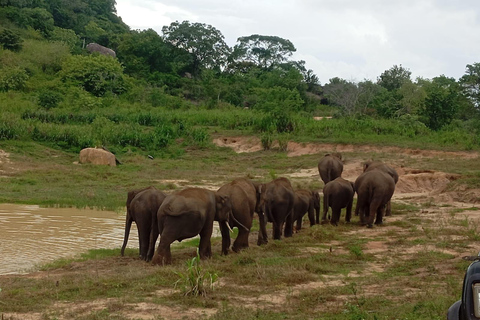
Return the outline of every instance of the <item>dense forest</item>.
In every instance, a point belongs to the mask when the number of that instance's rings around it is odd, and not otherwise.
[[[31,140],[74,151],[90,146],[102,144],[117,152],[133,150],[163,153],[177,140],[186,145],[204,145],[209,143],[209,126],[227,130],[240,130],[259,135],[267,149],[273,139],[296,139],[300,141],[322,139],[339,143],[374,141],[380,142],[410,140],[426,146],[432,141],[445,147],[454,146],[469,150],[480,148],[480,62],[466,65],[465,73],[459,80],[441,75],[432,79],[411,79],[411,71],[399,63],[384,71],[377,79],[354,82],[336,77],[322,85],[312,70],[306,70],[305,61],[295,61],[291,59],[296,49],[291,41],[275,36],[253,34],[238,38],[233,48],[227,45],[220,30],[208,24],[177,21],[163,27],[161,35],[153,30],[131,30],[116,13],[115,0],[0,0],[0,140]],[[97,43],[115,51],[116,57],[89,52],[85,46],[90,43]],[[313,116],[333,116],[330,121],[314,121]]]

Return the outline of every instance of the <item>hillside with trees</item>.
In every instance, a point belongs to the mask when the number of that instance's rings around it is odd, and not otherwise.
[[[210,127],[220,130],[234,130],[261,136],[266,149],[274,139],[290,139],[302,141],[322,140],[339,143],[400,143],[412,140],[425,147],[433,145],[471,150],[480,147],[480,63],[467,64],[464,76],[455,79],[440,75],[431,79],[411,79],[411,70],[401,65],[394,65],[374,79],[355,82],[336,77],[322,85],[312,70],[306,70],[305,61],[291,60],[296,48],[291,41],[276,36],[252,34],[240,37],[233,48],[227,45],[221,31],[206,23],[175,22],[163,27],[161,35],[153,30],[131,30],[116,13],[115,0],[0,0],[0,140],[31,140],[75,152],[85,147],[104,144],[117,153],[133,150],[157,155],[174,152],[168,148],[180,140],[184,146],[205,146],[209,144]],[[84,46],[89,43],[96,43],[114,50],[117,57],[89,53]],[[331,121],[314,121],[313,116],[332,116]]]

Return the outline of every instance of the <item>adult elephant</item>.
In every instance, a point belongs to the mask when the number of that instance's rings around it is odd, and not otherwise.
[[[318,168],[319,174],[324,183],[324,185],[342,175],[343,169],[343,164],[342,157],[340,153],[333,153],[331,154],[327,154],[320,160],[318,164]]]
[[[153,257],[148,255],[151,232],[153,232],[154,242],[156,242],[158,235],[158,230],[155,225],[157,212],[159,208],[166,196],[164,193],[151,186],[146,188],[130,191],[127,196],[127,211],[125,227],[124,241],[121,250],[121,254],[123,257],[128,240],[132,222],[135,222],[137,226],[139,242],[139,255],[141,259],[148,261]]]
[[[356,215],[360,215],[360,224],[367,224],[367,227],[373,227],[373,223],[375,219],[375,224],[379,224],[383,223],[383,212],[384,208],[391,198],[395,189],[395,183],[393,178],[388,174],[380,170],[371,170],[363,173],[355,180],[355,189],[358,195],[355,213]]]
[[[294,195],[294,207],[293,211],[294,213],[293,220],[294,224],[296,221],[296,231],[301,230],[302,225],[302,221],[305,214],[308,213],[308,217],[310,222],[310,226],[312,226],[319,222],[320,200],[320,196],[318,192],[304,189],[295,190]],[[316,220],[315,220],[315,212],[316,214]]]
[[[399,179],[399,176],[396,170],[390,166],[387,165],[381,161],[366,161],[363,166],[363,170],[364,172],[374,170],[380,170],[390,175],[394,180],[394,181],[396,185]],[[390,216],[391,214],[391,201],[389,201],[386,205],[386,216]]]
[[[273,222],[273,238],[277,240],[281,239],[282,229],[284,227],[284,237],[291,237],[293,233],[293,218],[294,196],[294,191],[289,180],[286,178],[277,178],[270,182],[259,187],[260,193],[260,198],[257,205],[257,210],[260,214],[259,218],[260,222],[260,230],[262,236],[259,240],[258,245],[263,244],[268,242],[268,237],[266,231],[266,222]],[[266,219],[263,218],[262,214],[264,214]]]
[[[337,226],[339,221],[341,213],[341,209],[346,208],[346,214],[345,218],[346,222],[350,222],[351,218],[353,199],[355,191],[355,187],[354,183],[339,177],[334,180],[327,183],[323,190],[324,197],[322,222],[327,222],[327,214],[330,207],[332,210],[332,215],[330,221],[331,224]]]
[[[232,210],[231,202],[229,197],[210,190],[199,188],[187,188],[174,193],[167,196],[158,210],[157,214],[158,228],[160,235],[160,242],[151,263],[160,265],[171,264],[171,254],[170,245],[176,240],[180,241],[200,234],[199,254],[202,259],[208,258],[212,256],[210,239],[213,231],[213,221],[226,222],[229,220]]]
[[[258,186],[259,185],[246,178],[238,178],[223,186],[218,190],[218,194],[225,195],[230,198],[232,207],[232,216],[228,223],[232,228],[237,226],[238,230],[238,234],[233,244],[232,249],[235,253],[249,247],[248,239],[257,202],[259,197]],[[226,221],[221,221],[219,224],[222,236],[222,254],[227,255],[231,244],[230,232]],[[261,237],[261,233],[259,233],[259,238]]]

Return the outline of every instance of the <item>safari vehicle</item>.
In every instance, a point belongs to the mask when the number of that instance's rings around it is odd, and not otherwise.
[[[462,295],[461,300],[456,302],[448,309],[447,320],[467,320],[480,319],[480,252],[478,256],[467,256],[462,259],[473,261],[469,266],[466,271],[463,283]]]

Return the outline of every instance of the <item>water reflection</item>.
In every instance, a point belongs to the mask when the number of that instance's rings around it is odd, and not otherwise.
[[[88,210],[68,208],[43,208],[33,205],[0,204],[0,274],[21,273],[30,270],[36,265],[54,260],[63,257],[72,257],[89,249],[112,248],[120,248],[123,242],[125,215],[109,211]],[[129,240],[128,247],[138,248],[138,239],[135,224],[133,224]]]

